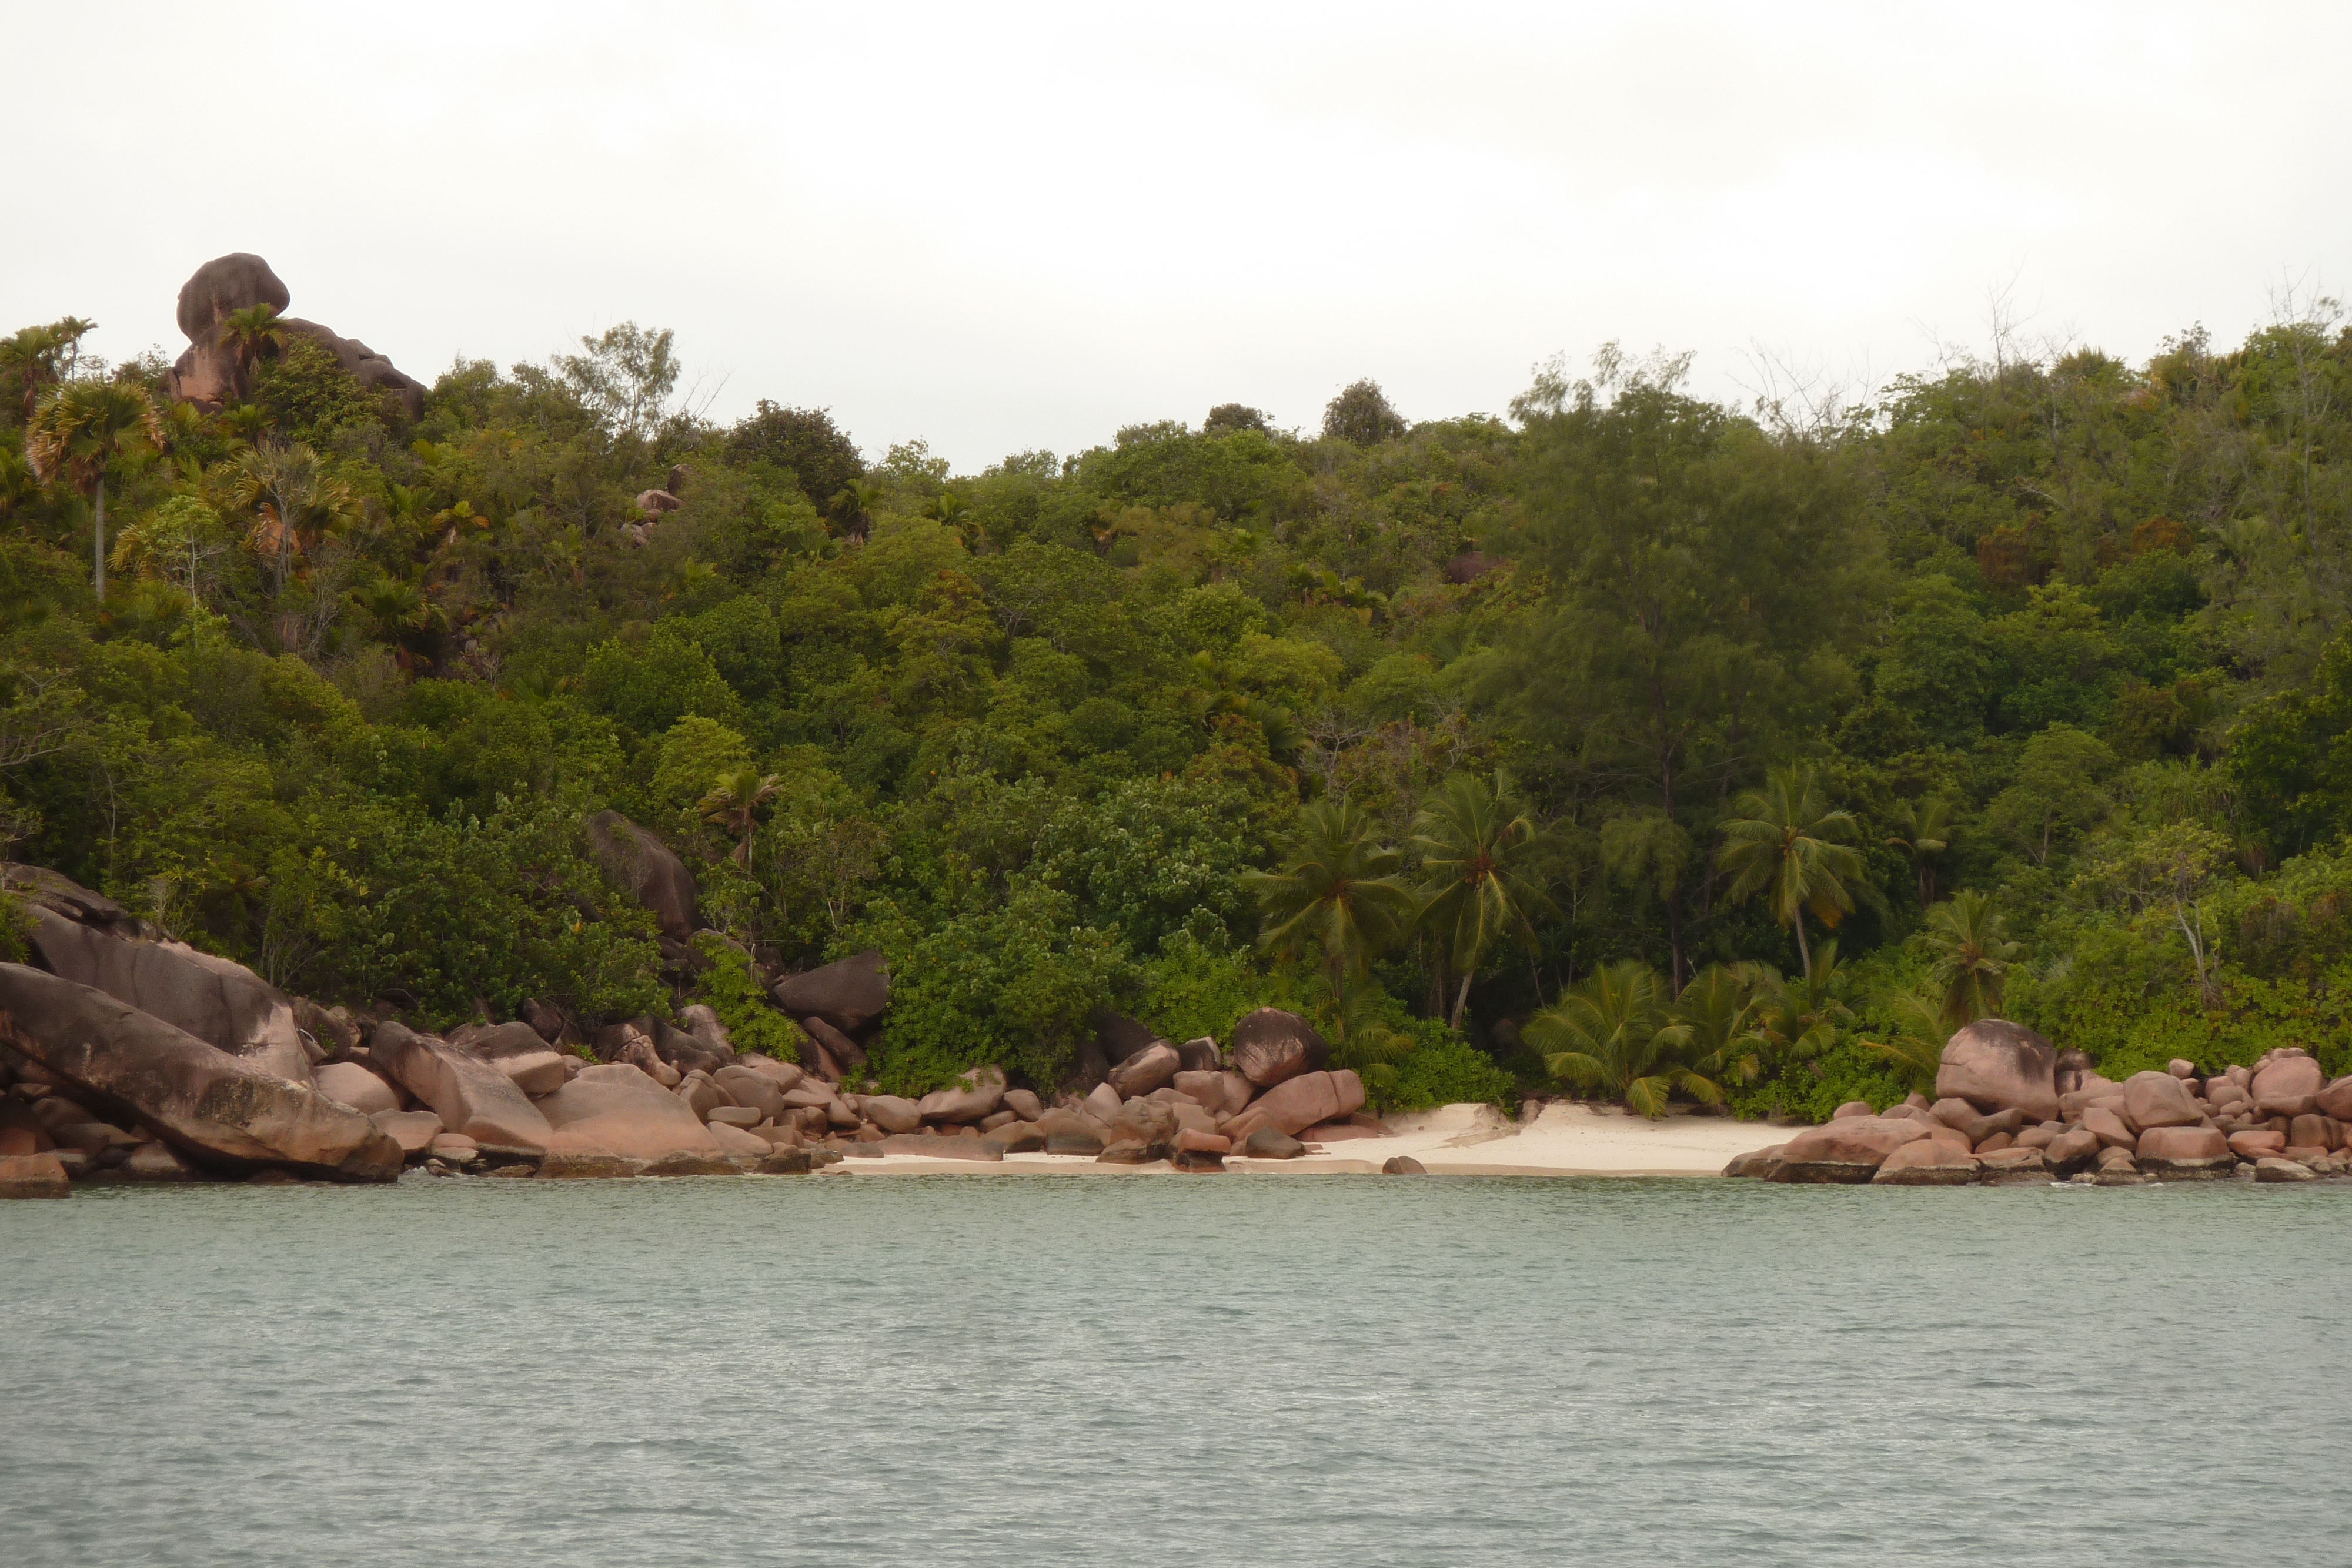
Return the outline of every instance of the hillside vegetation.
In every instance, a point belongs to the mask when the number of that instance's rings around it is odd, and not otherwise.
[[[586,853],[582,817],[608,805],[657,831],[696,869],[706,922],[780,970],[879,946],[897,990],[874,1060],[886,1084],[920,1089],[983,1061],[1051,1086],[1113,1008],[1181,1040],[1268,1002],[1312,1016],[1389,1105],[1570,1086],[1654,1106],[1674,1096],[1804,1113],[1909,1088],[1953,1023],[1996,1010],[2096,1055],[2111,1077],[2184,1054],[2210,1068],[2296,1042],[2343,1072],[2352,973],[2352,651],[2343,635],[2352,564],[2352,341],[2325,310],[2220,350],[2192,332],[2139,366],[2089,350],[1905,379],[1871,406],[1802,423],[1689,396],[1680,363],[1602,354],[1586,379],[1546,369],[1507,413],[1409,422],[1368,382],[1335,399],[1319,433],[1286,433],[1237,404],[959,475],[918,441],[869,460],[824,412],[772,406],[725,427],[678,412],[670,336],[624,326],[546,365],[456,364],[413,418],[309,342],[254,333],[251,399],[210,413],[163,396],[162,365],[78,358],[79,321],[30,328],[0,344],[0,824],[12,857],[54,867],[289,988],[443,1024],[538,998],[593,1021],[649,1010],[674,987],[757,1010],[742,965],[680,958]],[[105,597],[94,592],[93,525],[104,497]]]

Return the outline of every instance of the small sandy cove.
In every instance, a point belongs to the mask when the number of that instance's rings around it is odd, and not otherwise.
[[[1715,1176],[1735,1155],[1786,1141],[1789,1130],[1720,1117],[1672,1115],[1659,1121],[1566,1103],[1553,1103],[1529,1124],[1513,1122],[1489,1104],[1458,1104],[1389,1118],[1394,1135],[1308,1144],[1308,1154],[1290,1161],[1228,1156],[1229,1174],[1375,1174],[1393,1155],[1411,1155],[1434,1175],[1576,1176]],[[905,1155],[848,1159],[827,1171],[859,1176],[925,1174],[997,1175],[1047,1172],[1110,1176],[1172,1174],[1165,1162],[1139,1166],[1099,1164],[1090,1156],[1019,1154],[997,1162]]]

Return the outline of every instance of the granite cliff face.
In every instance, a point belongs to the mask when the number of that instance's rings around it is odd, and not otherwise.
[[[206,262],[185,282],[178,297],[177,323],[191,341],[166,378],[168,394],[214,410],[250,393],[250,372],[235,345],[225,339],[221,328],[232,313],[266,303],[279,314],[277,324],[288,332],[310,338],[327,349],[363,387],[394,393],[412,418],[421,413],[425,388],[361,341],[341,336],[320,323],[282,315],[290,303],[290,291],[261,256],[238,252]]]

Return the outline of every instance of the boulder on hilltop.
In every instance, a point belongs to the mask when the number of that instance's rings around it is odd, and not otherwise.
[[[309,338],[327,350],[362,386],[395,395],[412,419],[421,415],[425,387],[359,340],[343,337],[318,322],[285,316],[291,292],[259,255],[234,253],[204,263],[180,289],[176,323],[191,342],[164,378],[166,394],[214,409],[242,400],[251,392],[250,368],[236,345],[224,340],[221,328],[232,314],[264,304],[278,314],[275,325],[288,333]]]

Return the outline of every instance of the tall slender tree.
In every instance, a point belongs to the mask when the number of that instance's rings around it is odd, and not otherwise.
[[[62,478],[94,503],[93,587],[101,602],[105,592],[106,539],[106,482],[110,472],[126,460],[161,449],[163,434],[158,410],[144,389],[131,382],[84,381],[58,384],[42,397],[28,429],[25,454],[36,475],[47,483]]]
[[[1445,962],[1460,980],[1448,1014],[1450,1024],[1459,1029],[1474,977],[1498,942],[1516,941],[1532,953],[1539,946],[1532,918],[1551,912],[1551,904],[1534,863],[1543,848],[1543,832],[1530,815],[1512,798],[1508,776],[1498,775],[1492,784],[1470,773],[1451,774],[1418,815],[1412,844],[1423,855],[1420,923],[1438,939]]]
[[[1807,911],[1832,929],[1854,908],[1856,894],[1868,892],[1862,855],[1849,841],[1858,827],[1851,812],[1830,806],[1811,768],[1795,765],[1770,771],[1764,789],[1742,796],[1738,808],[1745,814],[1726,823],[1718,863],[1734,877],[1726,895],[1734,902],[1763,892],[1775,918],[1794,930],[1803,967],[1809,974],[1813,967],[1803,923]]]
[[[1899,831],[1884,840],[1887,847],[1902,850],[1912,859],[1917,881],[1917,897],[1923,910],[1935,904],[1937,863],[1950,847],[1952,803],[1943,798],[1931,796],[1916,801],[1905,801],[1896,810],[1895,820]]]

